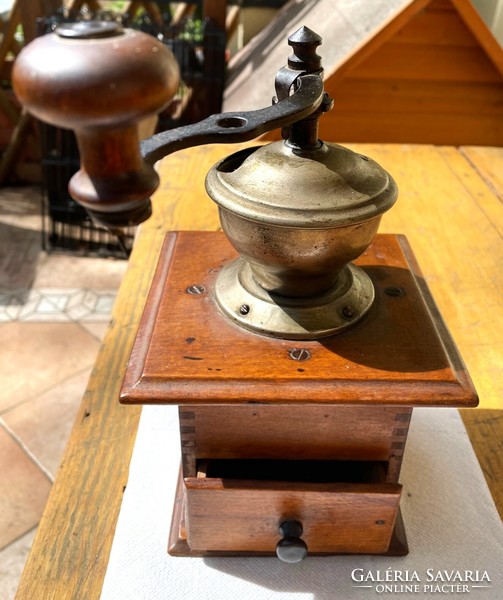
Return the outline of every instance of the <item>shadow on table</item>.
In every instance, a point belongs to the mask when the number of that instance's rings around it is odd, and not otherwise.
[[[283,598],[288,597],[294,599],[297,594],[316,600],[361,600],[365,597],[364,593],[369,591],[369,597],[373,595],[375,591],[358,587],[358,582],[353,581],[351,576],[353,569],[361,569],[365,572],[376,567],[371,562],[371,557],[360,555],[354,556],[314,557],[309,557],[300,563],[294,564],[284,564],[274,557],[266,558],[205,558],[204,563],[209,567],[278,594]],[[399,569],[403,561],[403,557],[393,557],[393,567]],[[261,596],[257,591],[257,598],[265,597],[273,600],[274,594]]]

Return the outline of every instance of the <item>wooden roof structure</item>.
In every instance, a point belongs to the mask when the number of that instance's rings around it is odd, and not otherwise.
[[[335,100],[335,108],[320,120],[320,136],[326,140],[353,142],[382,142],[491,145],[503,146],[503,50],[469,0],[378,0],[347,3],[342,0],[291,0],[276,17],[231,63],[224,98],[224,110],[244,110],[262,107],[268,104],[273,93],[275,72],[284,64],[289,53],[285,38],[304,24],[322,36],[324,42],[319,51],[323,59],[326,89]]]

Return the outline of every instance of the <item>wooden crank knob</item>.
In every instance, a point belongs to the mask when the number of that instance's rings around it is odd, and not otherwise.
[[[301,561],[307,556],[308,550],[306,543],[301,538],[303,531],[301,523],[295,520],[288,520],[282,522],[279,527],[279,532],[282,538],[278,543],[276,547],[276,554],[281,561],[288,563],[296,563]]]
[[[161,111],[173,98],[179,83],[179,69],[171,51],[153,37],[142,32],[125,29],[115,22],[90,22],[69,23],[60,27],[57,32],[36,39],[21,51],[14,65],[13,84],[18,98],[34,116],[55,126],[75,130],[81,158],[81,168],[70,181],[69,190],[73,198],[87,208],[96,221],[112,229],[142,222],[151,215],[150,196],[160,183],[154,168],[145,162],[140,155],[137,128],[138,121]]]

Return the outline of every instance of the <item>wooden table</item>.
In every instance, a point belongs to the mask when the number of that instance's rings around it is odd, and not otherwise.
[[[204,176],[210,166],[238,147],[210,146],[183,151],[167,158],[159,165],[163,184],[154,199],[154,216],[142,227],[117,299],[110,327],[104,340],[22,578],[16,600],[50,599],[99,599],[124,490],[140,412],[139,407],[121,406],[118,402],[119,390],[165,232],[171,230],[214,230],[218,228],[216,209],[203,190]],[[501,204],[503,193],[503,148],[490,148],[360,144],[351,146],[357,151],[374,158],[396,178],[401,193],[397,205],[383,219],[381,232],[399,232],[407,235],[443,316],[466,362],[480,396],[482,408],[462,411],[464,421],[499,511],[503,516],[503,411],[501,365],[501,283],[503,211]]]

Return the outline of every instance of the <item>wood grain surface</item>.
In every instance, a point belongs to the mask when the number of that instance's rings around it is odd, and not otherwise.
[[[325,69],[325,88],[335,101],[334,109],[320,120],[320,137],[343,142],[409,142],[459,145],[463,143],[498,146],[503,144],[503,51],[471,3],[464,0],[436,1],[415,0],[403,3],[402,9],[391,19],[377,27],[372,21],[373,11],[366,14],[362,9],[359,21],[370,34],[356,43],[349,32],[340,35],[345,52],[334,61],[324,44],[320,49]],[[257,94],[257,86],[243,81],[243,85],[231,91],[233,104],[239,98],[245,103],[248,93]],[[332,31],[321,31],[326,42],[335,37]],[[263,139],[279,139],[278,131],[263,135]],[[277,55],[282,45],[277,44],[274,49]],[[264,78],[257,84],[262,89]]]
[[[194,464],[197,458],[232,459],[243,458],[266,459],[285,458],[285,448],[288,457],[298,460],[348,460],[387,461],[405,442],[412,408],[349,406],[326,407],[318,405],[308,406],[256,405],[227,405],[224,412],[219,407],[199,405],[180,407],[181,439],[192,443],[186,447],[194,456]],[[195,463],[192,472],[183,471],[185,477],[196,476]]]
[[[321,136],[336,136],[337,140],[346,141],[403,142],[453,144],[467,143],[500,146],[503,139],[502,114],[503,84],[503,51],[471,4],[462,0],[449,2],[411,3],[396,19],[386,26],[363,47],[359,47],[332,73],[326,73],[326,88],[335,101],[335,108],[320,121]]]
[[[119,406],[118,397],[122,379],[165,233],[170,230],[214,230],[218,228],[216,209],[203,193],[204,176],[210,166],[231,151],[225,147],[208,146],[180,152],[165,159],[160,165],[162,184],[154,199],[154,217],[141,228],[116,304],[111,325],[101,349],[19,587],[17,599],[97,600],[100,595],[129,466],[139,415],[138,407]],[[503,160],[503,149],[496,148],[486,155],[475,148],[361,144],[353,148],[379,161],[397,180],[401,194],[396,206],[384,217],[381,231],[407,234],[432,293],[466,363],[479,393],[483,411],[472,409],[462,414],[492,493],[501,510],[503,503],[503,466],[500,458],[503,435],[502,401],[501,260],[502,248],[500,235],[503,213],[499,200],[503,191],[497,170],[493,172],[492,165]]]
[[[214,298],[215,280],[221,266],[236,258],[237,254],[221,232],[172,232],[166,237],[151,291],[143,315],[121,395],[121,402],[136,404],[231,404],[235,403],[302,404],[338,404],[426,406],[476,406],[477,398],[465,369],[433,301],[409,246],[403,236],[378,234],[371,245],[355,263],[367,273],[373,282],[375,298],[371,309],[364,319],[338,335],[313,341],[277,339],[248,332],[223,315]],[[303,363],[290,359],[293,349],[304,350],[311,357]],[[200,286],[201,294],[191,294],[186,291],[196,284]],[[395,297],[386,292],[396,288],[401,294]]]
[[[278,541],[277,524],[284,520],[299,520],[304,528],[303,538],[312,552],[339,553],[382,553],[387,551],[395,521],[402,486],[395,484],[294,483],[290,482],[247,481],[198,478],[185,478],[190,528],[187,541],[193,550],[214,551],[230,551],[273,552]]]

